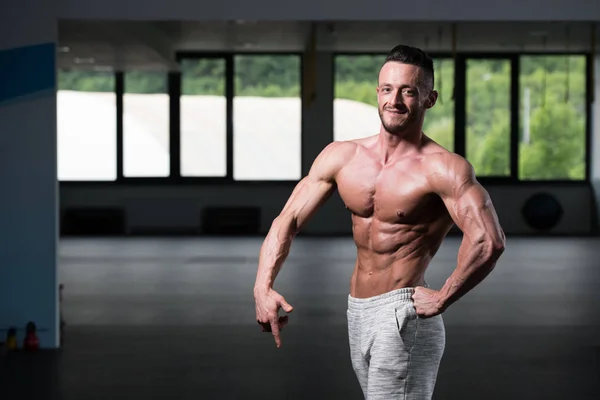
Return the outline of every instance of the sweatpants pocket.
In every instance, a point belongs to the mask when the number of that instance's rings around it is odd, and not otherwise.
[[[411,302],[404,305],[400,306],[395,309],[395,314],[398,338],[399,338],[405,351],[411,352],[416,340],[416,336],[418,327],[418,317]]]

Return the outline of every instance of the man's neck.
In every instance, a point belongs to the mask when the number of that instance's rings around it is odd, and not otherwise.
[[[379,149],[383,164],[386,164],[392,160],[398,159],[411,153],[417,152],[421,148],[423,134],[421,129],[407,131],[400,134],[391,134],[382,128],[379,135]]]

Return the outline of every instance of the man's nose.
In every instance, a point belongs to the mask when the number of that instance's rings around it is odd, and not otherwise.
[[[398,90],[394,92],[393,99],[391,103],[395,106],[404,106],[404,103],[401,90]]]
[[[395,109],[402,110],[406,108],[406,104],[404,102],[402,98],[399,98],[395,97],[391,102],[390,100],[390,105],[394,107]]]

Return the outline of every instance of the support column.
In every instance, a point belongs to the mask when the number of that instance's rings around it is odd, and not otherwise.
[[[331,89],[333,86],[333,57],[331,53],[318,51],[314,60],[304,60],[303,68],[307,69],[311,68],[315,70],[316,75],[314,81],[316,96],[310,100],[310,104],[303,103],[302,116],[303,123],[302,132],[302,175],[305,176],[309,171],[314,160],[325,147],[333,141],[333,122],[334,118],[333,107],[333,93]],[[306,65],[310,62],[315,62],[314,66]]]
[[[34,0],[9,0],[3,4],[0,16],[0,228],[0,333],[3,342],[8,327],[17,327],[19,346],[22,346],[25,326],[29,320],[37,324],[41,348],[56,348],[59,344],[57,261],[57,212],[58,208],[56,106],[56,46],[57,36],[56,5],[54,1]]]
[[[322,150],[333,141],[334,121],[334,93],[332,89],[334,84],[334,58],[332,52],[322,51],[317,51],[315,61],[316,78],[314,82],[318,94],[310,104],[303,104],[302,156],[303,166],[303,177],[307,174],[313,162]],[[303,232],[315,234],[352,234],[352,227],[350,217],[337,191],[330,199],[304,227]],[[333,232],[332,227],[340,227]]]

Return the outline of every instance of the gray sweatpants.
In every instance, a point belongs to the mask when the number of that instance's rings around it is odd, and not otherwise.
[[[347,314],[351,361],[366,400],[388,400],[397,399],[412,400],[431,399],[436,381],[438,370],[445,346],[445,328],[441,314],[431,318],[419,318],[412,303],[413,288],[403,288],[369,298],[354,298],[349,295]]]

